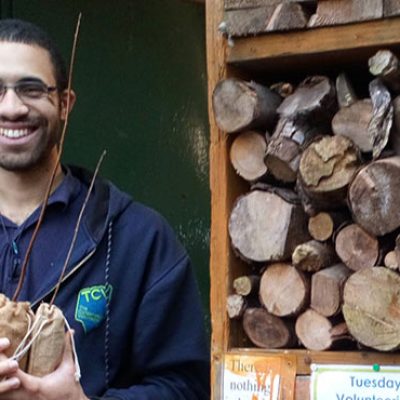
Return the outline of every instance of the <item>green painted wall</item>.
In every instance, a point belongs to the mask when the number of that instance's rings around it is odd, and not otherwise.
[[[204,24],[204,6],[181,0],[63,0],[4,0],[0,3],[3,18],[10,15],[35,22],[48,30],[60,45],[68,60],[78,13],[83,12],[82,22],[73,81],[78,99],[69,124],[64,160],[93,168],[103,149],[107,149],[108,154],[102,168],[102,174],[141,201],[161,212],[173,226],[192,257],[196,270],[205,307],[208,311],[209,275],[209,233],[210,205],[208,175],[208,127],[206,101],[206,82]]]

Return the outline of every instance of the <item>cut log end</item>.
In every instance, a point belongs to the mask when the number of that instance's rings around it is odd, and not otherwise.
[[[248,308],[245,312],[243,318],[243,328],[250,340],[258,347],[271,349],[278,348],[289,347],[293,344],[295,340],[293,327],[286,323],[281,319],[268,313],[265,309],[259,308]]]
[[[348,198],[353,217],[356,222],[372,235],[381,236],[391,232],[400,227],[400,208],[397,201],[400,197],[400,156],[395,156],[370,163],[359,171],[353,180],[349,188]]]
[[[308,236],[306,224],[306,216],[300,204],[292,204],[276,194],[259,190],[255,190],[237,200],[231,213],[229,223],[229,232],[233,246],[245,260],[251,260],[260,262],[275,261],[286,259],[290,257],[291,253],[298,243],[307,240]]]
[[[312,238],[319,241],[323,241],[327,240],[332,237],[334,230],[334,223],[332,218],[329,213],[324,212],[320,212],[314,216],[310,217],[308,224],[308,229],[310,234]]]
[[[274,123],[276,116],[276,110],[281,101],[280,96],[267,88],[254,82],[249,82],[230,78],[220,81],[216,86],[213,93],[213,106],[216,122],[219,128],[229,133],[236,132],[247,129],[258,128],[262,129],[270,127]]]
[[[365,268],[371,267],[375,265],[379,256],[379,243],[377,239],[368,233],[357,224],[352,224],[345,227],[338,232],[336,236],[335,245],[336,253],[345,265],[352,270],[355,271]]]
[[[264,162],[264,158],[267,146],[265,138],[257,132],[249,131],[241,134],[236,137],[231,146],[230,153],[230,160],[237,173],[246,180],[250,181],[254,181],[264,176],[267,172],[267,168]]]
[[[308,349],[318,351],[330,349],[333,343],[331,332],[332,326],[331,322],[325,317],[313,310],[309,309],[298,317],[296,322],[295,329],[297,335],[303,345]]]
[[[243,296],[247,296],[253,293],[258,292],[260,277],[256,275],[251,275],[247,276],[243,276],[236,278],[233,282],[233,287],[236,293]]]
[[[345,283],[352,271],[343,264],[337,264],[313,274],[311,286],[311,308],[326,317],[330,317],[339,313],[341,309],[343,294],[343,288]]]
[[[300,271],[289,264],[279,263],[270,265],[263,274],[260,282],[259,297],[261,302],[271,314],[281,317],[295,315],[302,311],[308,305],[309,301],[310,283],[308,278]]]
[[[381,267],[372,267],[357,271],[347,280],[344,290],[344,295],[343,314],[349,330],[352,335],[361,343],[366,346],[382,351],[391,351],[400,348],[400,276],[387,268]]]

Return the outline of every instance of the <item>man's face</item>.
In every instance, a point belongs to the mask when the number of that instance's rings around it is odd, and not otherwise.
[[[50,92],[39,98],[25,100],[24,98],[20,98],[14,90],[9,88],[0,100],[0,168],[12,171],[19,171],[28,170],[48,163],[57,152],[57,144],[62,126],[62,122],[66,114],[65,107],[66,93],[60,94],[56,91]],[[22,80],[40,80],[47,86],[56,86],[54,71],[48,52],[41,47],[18,43],[0,42],[0,82],[4,85],[14,85]]]

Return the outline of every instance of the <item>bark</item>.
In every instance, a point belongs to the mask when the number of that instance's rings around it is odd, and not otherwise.
[[[373,158],[375,159],[379,157],[388,142],[390,133],[393,123],[393,107],[391,103],[391,96],[389,92],[382,83],[382,81],[378,78],[369,83],[369,90],[373,105],[373,115],[368,128],[368,132],[373,141]]]
[[[348,337],[347,331],[342,323],[337,330],[328,319],[312,309],[309,309],[300,315],[297,319],[295,327],[296,334],[304,346],[305,347],[310,350],[321,351],[330,349],[336,341],[342,340]]]
[[[400,92],[400,69],[399,60],[393,52],[389,50],[380,50],[368,60],[369,70],[371,74],[377,77],[380,77],[386,86],[390,89],[396,92]]]
[[[229,318],[233,319],[242,317],[243,314],[246,308],[246,304],[245,300],[242,295],[236,294],[232,294],[227,297],[227,305],[226,305]]]
[[[213,93],[213,106],[216,121],[220,129],[229,133],[258,128],[264,130],[272,126],[276,119],[276,110],[281,102],[281,97],[268,88],[253,82],[248,82],[231,78],[220,81],[216,86]]]
[[[396,239],[395,240],[395,246],[394,250],[396,254],[397,263],[400,267],[400,235],[397,235]]]
[[[378,260],[379,256],[379,244],[378,240],[356,224],[352,224],[345,227],[338,232],[335,239],[335,248],[338,256],[347,267],[354,271],[374,266]]]
[[[356,272],[347,280],[344,290],[344,297],[343,314],[349,330],[352,335],[361,343],[366,346],[382,351],[389,351],[394,350],[400,347],[400,276],[396,273],[384,267],[374,267],[362,269]]]
[[[381,236],[393,231],[400,226],[400,209],[399,205],[400,193],[400,157],[396,156],[373,162],[361,169],[355,177],[349,188],[349,194],[348,198],[354,221],[374,236]]]
[[[316,208],[325,208],[327,209],[338,208],[345,205],[345,200],[349,183],[353,178],[359,165],[358,150],[350,140],[341,136],[335,136],[331,137],[324,137],[312,143],[303,153],[300,161],[299,172],[299,180],[298,184],[310,202],[314,204]]]
[[[285,182],[295,182],[299,165],[301,153],[300,145],[291,139],[284,137],[280,137],[276,138],[273,138],[269,144],[265,157],[265,163],[268,169],[276,179]]]
[[[243,318],[243,328],[249,338],[256,346],[270,349],[288,347],[292,346],[295,342],[294,327],[290,322],[270,314],[264,308],[250,308],[245,311]]]
[[[279,95],[283,98],[285,98],[294,93],[294,88],[292,84],[288,82],[277,82],[279,83],[272,84],[270,87],[270,89]]]
[[[313,124],[330,120],[337,108],[335,87],[332,82],[326,76],[313,76],[306,79],[298,86],[293,94],[285,98],[277,110],[281,117],[295,121],[299,119],[312,119]]]
[[[260,283],[259,296],[261,304],[266,308],[269,313],[281,317],[296,315],[309,305],[310,283],[309,278],[304,274],[289,264],[283,263],[269,265],[262,275]]]
[[[268,169],[275,178],[284,182],[295,182],[297,177],[301,154],[303,149],[313,138],[321,133],[319,128],[303,122],[294,122],[292,120],[281,118],[278,123],[271,139],[267,147],[265,158],[265,163]]]
[[[267,148],[267,143],[265,137],[254,131],[248,131],[242,133],[235,138],[230,149],[230,160],[237,173],[244,179],[251,182],[263,178],[267,172],[267,168],[264,162],[265,153]]]
[[[295,267],[303,271],[311,272],[315,272],[327,267],[338,261],[332,245],[327,243],[322,243],[315,240],[312,240],[305,243],[298,245],[295,249],[292,256],[292,262]]]
[[[396,155],[400,155],[400,96],[398,96],[393,99],[392,103],[393,109],[393,124],[391,132],[390,131],[389,142],[390,148],[393,150]]]
[[[251,260],[261,262],[285,260],[290,257],[294,249],[298,244],[307,240],[308,236],[306,225],[306,216],[300,204],[291,203],[275,193],[257,190],[255,190],[237,199],[235,204],[231,213],[229,223],[229,232],[231,239],[232,245],[245,260]]]
[[[343,291],[344,285],[349,276],[351,275],[352,271],[343,264],[337,264],[335,265],[320,271],[312,275],[311,286],[311,301],[310,305],[313,310],[326,317],[330,317],[336,315],[340,312],[343,299]]]
[[[336,88],[338,104],[340,108],[347,107],[354,103],[358,100],[353,88],[346,74],[342,73],[336,78]]]
[[[332,130],[335,135],[339,135],[347,137],[352,140],[359,149],[363,152],[371,152],[373,148],[373,139],[369,132],[368,128],[373,116],[373,110],[372,101],[369,99],[363,99],[356,102],[347,107],[340,109],[335,115],[332,121]]]

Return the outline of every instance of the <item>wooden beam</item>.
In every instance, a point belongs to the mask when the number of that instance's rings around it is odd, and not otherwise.
[[[285,71],[296,71],[300,74],[316,70],[317,65],[320,72],[323,68],[332,70],[332,65],[338,69],[341,65],[360,65],[360,60],[365,60],[365,65],[367,65],[368,58],[381,48],[388,48],[394,50],[399,50],[399,43],[395,33],[400,30],[400,17],[376,21],[372,21],[340,26],[318,28],[301,31],[281,33],[273,33],[244,39],[234,38],[234,46],[227,49],[227,63],[232,66],[240,66],[242,71],[251,72],[254,80],[254,74],[276,73],[281,74]]]
[[[296,359],[296,375],[308,375],[312,373],[310,367],[312,363],[323,364],[378,364],[382,366],[387,365],[397,365],[399,362],[399,354],[394,352],[392,353],[388,353],[372,351],[315,351],[300,349],[284,349],[284,355],[287,356],[295,355]],[[282,355],[282,350],[266,350],[258,348],[233,348],[229,350],[234,353],[239,352],[244,355],[260,354],[261,353],[267,356],[278,356]]]
[[[235,39],[234,46],[227,49],[227,62],[233,64],[242,64],[254,62],[277,60],[290,57],[302,59],[306,56],[319,55],[329,53],[336,53],[354,49],[384,48],[386,46],[394,46],[399,44],[398,33],[400,29],[400,17],[340,26],[318,28],[301,31],[281,33],[275,33],[242,39]]]

